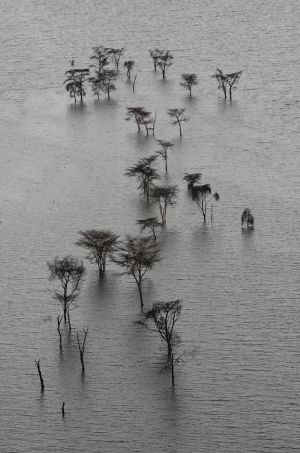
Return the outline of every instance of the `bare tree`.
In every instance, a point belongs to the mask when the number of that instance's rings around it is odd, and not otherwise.
[[[154,240],[156,240],[156,234],[155,230],[157,227],[161,227],[162,225],[157,218],[158,217],[150,217],[145,219],[139,220],[137,220],[137,224],[140,225],[140,232],[142,232],[147,229],[151,230],[153,237]]]
[[[133,166],[128,168],[125,174],[130,177],[136,177],[138,181],[138,188],[146,197],[147,201],[149,201],[150,191],[154,184],[154,181],[160,179],[160,177],[156,169],[152,165],[157,157],[156,155],[147,158],[143,158],[139,159],[137,164]]]
[[[65,72],[65,74],[67,77],[64,82],[66,89],[69,93],[70,97],[74,99],[75,105],[77,102],[77,96],[81,97],[80,98],[80,102],[83,103],[83,98],[86,94],[85,87],[85,83],[88,81],[89,69],[71,69]]]
[[[187,186],[188,190],[191,190],[194,185],[200,182],[202,175],[201,173],[185,173],[185,175],[183,179],[187,181]]]
[[[169,186],[154,186],[151,190],[151,197],[155,203],[157,203],[159,208],[162,221],[162,226],[166,226],[167,212],[167,207],[176,205],[176,199],[178,190],[176,185],[171,185]]]
[[[146,312],[144,320],[138,323],[149,329],[158,333],[163,343],[167,349],[169,366],[171,370],[172,378],[172,387],[175,387],[175,375],[174,371],[176,363],[178,362],[178,358],[175,357],[174,348],[179,345],[180,339],[177,333],[175,332],[174,327],[180,316],[182,307],[182,301],[179,299],[172,301],[154,304],[151,309]]]
[[[182,128],[181,124],[188,121],[188,119],[184,114],[184,113],[186,109],[184,108],[175,108],[173,109],[168,109],[168,115],[173,119],[172,124],[175,125],[177,124],[179,128],[180,136],[181,138],[182,136]]]
[[[157,155],[160,155],[163,159],[165,162],[165,170],[167,173],[168,169],[168,151],[175,145],[172,142],[163,140],[156,140],[159,145],[162,148],[157,151]]]
[[[164,50],[159,50],[159,52],[156,64],[161,70],[163,78],[164,80],[165,78],[165,74],[167,70],[173,63],[173,56],[168,49],[167,51]]]
[[[43,393],[44,389],[44,382],[40,366],[40,358],[39,360],[35,360],[36,365],[38,372],[41,386],[41,390]]]
[[[132,86],[133,94],[135,91],[135,87],[138,74],[137,72],[134,77],[134,78]]]
[[[80,289],[80,284],[85,273],[85,268],[81,260],[81,262],[76,258],[68,255],[62,258],[56,257],[53,262],[49,262],[47,263],[50,273],[49,280],[58,280],[62,286],[63,292],[55,291],[55,298],[62,304],[64,318],[64,322],[68,322],[70,331],[71,331],[70,312],[70,307],[71,305],[79,295]]]
[[[191,98],[192,94],[192,87],[197,85],[198,83],[198,79],[196,74],[192,73],[193,74],[182,74],[181,76],[183,80],[183,82],[180,82],[180,85],[189,90],[189,95]]]
[[[127,72],[127,78],[130,79],[131,77],[131,71],[132,71],[135,64],[135,61],[131,60],[128,60],[124,62],[124,67],[126,68]]]
[[[116,77],[117,74],[115,70],[104,70],[101,75],[99,79],[100,84],[99,85],[100,90],[106,93],[107,94],[107,98],[110,99],[110,95],[111,91],[115,91],[116,89],[115,83]]]
[[[100,277],[104,275],[106,267],[106,263],[107,257],[112,255],[117,249],[118,237],[120,237],[110,231],[106,230],[98,230],[90,229],[92,230],[79,231],[80,238],[75,244],[80,247],[87,249],[88,253],[86,257],[91,263],[96,263],[99,271]]]
[[[151,237],[143,237],[137,236],[135,237],[127,236],[126,240],[119,246],[119,250],[117,254],[114,258],[114,262],[121,266],[125,270],[123,274],[131,275],[134,279],[138,287],[140,298],[141,308],[144,304],[142,290],[142,282],[147,271],[152,268],[155,263],[159,261],[158,253],[159,254],[158,247]]]
[[[236,86],[242,74],[242,71],[238,71],[238,72],[231,73],[226,75],[227,81],[227,83],[229,87],[229,92],[230,100],[232,100],[232,90],[237,88],[237,86]]]
[[[161,51],[158,49],[156,48],[152,50],[150,48],[149,50],[150,58],[151,56],[153,63],[155,72],[157,69],[158,59]]]
[[[196,185],[196,184],[191,187],[191,195],[193,200],[197,205],[199,209],[203,216],[204,222],[205,223],[206,222],[207,212],[208,207],[210,206],[213,201],[213,200],[218,201],[220,197],[218,193],[216,192],[212,194],[211,188],[209,184],[201,185]]]
[[[86,372],[85,371],[84,359],[85,345],[86,339],[88,332],[88,327],[87,329],[83,329],[84,335],[83,341],[82,342],[80,341],[78,333],[77,334],[77,339],[78,347],[80,354],[80,358],[82,369],[82,373]]]
[[[250,230],[254,229],[254,217],[251,213],[251,211],[249,208],[245,208],[242,214],[241,218],[241,222],[242,228],[244,227]]]
[[[59,316],[57,316],[57,330],[59,335],[60,347],[60,352],[62,352],[62,337],[61,324],[63,317],[63,315]]]
[[[125,50],[124,46],[123,48],[111,48],[111,53],[115,66],[117,73],[119,70],[119,65],[121,57],[124,55]]]

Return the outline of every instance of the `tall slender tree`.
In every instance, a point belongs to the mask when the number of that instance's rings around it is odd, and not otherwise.
[[[171,185],[167,186],[154,186],[151,190],[151,197],[156,204],[158,205],[161,217],[162,222],[162,226],[166,226],[167,214],[167,210],[168,206],[173,207],[176,203],[176,199],[178,190],[176,185]]]
[[[172,142],[164,140],[156,140],[159,145],[160,145],[160,149],[157,151],[157,155],[161,156],[162,158],[165,162],[165,170],[167,173],[168,169],[168,151],[175,145]]]
[[[180,137],[182,137],[182,123],[187,122],[188,120],[188,118],[184,115],[186,109],[184,108],[175,108],[171,109],[168,109],[168,115],[173,119],[172,124],[177,126],[178,124]]]
[[[69,93],[70,97],[74,99],[75,105],[77,102],[77,97],[80,97],[80,102],[83,103],[83,98],[86,94],[85,85],[88,80],[89,69],[72,69],[68,70],[65,74],[67,77],[64,82],[66,89]]]

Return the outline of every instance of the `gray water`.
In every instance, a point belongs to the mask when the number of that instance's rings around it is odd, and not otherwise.
[[[298,0],[152,1],[32,1],[12,2],[1,0],[0,24],[2,69],[0,74],[1,148],[1,272],[0,451],[5,453],[56,452],[166,452],[212,453],[300,451],[299,416],[300,391],[299,376],[299,270],[300,266],[299,213],[300,209],[299,156],[299,25],[300,9]],[[144,285],[146,305],[182,297],[184,307],[177,328],[182,340],[183,362],[176,367],[176,389],[172,392],[169,371],[164,371],[165,355],[158,337],[133,323],[141,315],[136,284],[110,263],[104,280],[100,283],[96,268],[87,262],[87,273],[77,307],[71,314],[75,332],[89,327],[85,356],[86,374],[82,377],[75,335],[63,337],[63,355],[60,351],[55,319],[61,310],[51,295],[55,285],[48,281],[47,260],[71,253],[83,259],[85,253],[74,245],[80,230],[91,228],[110,229],[123,237],[126,233],[137,234],[136,219],[158,214],[155,206],[147,205],[138,195],[135,181],[123,175],[127,167],[158,149],[153,138],[137,134],[134,123],[124,121],[126,106],[141,105],[158,114],[156,137],[175,142],[169,161],[169,174],[165,178],[162,162],[158,166],[164,182],[177,184],[180,190],[176,207],[168,211],[168,227],[159,234],[162,261],[149,273]],[[122,69],[111,101],[96,101],[89,92],[83,106],[74,107],[62,85],[71,57],[79,67],[89,65],[92,46],[126,47],[126,59],[135,59],[138,75],[135,95]],[[204,226],[198,209],[187,196],[183,174],[198,170],[221,198],[214,210],[214,221]],[[218,65],[226,72],[244,70],[232,103],[224,101],[211,76]],[[171,49],[175,59],[164,83],[159,73],[154,73],[147,49],[157,47]],[[188,117],[181,142],[165,111],[171,107],[185,107]],[[200,82],[191,101],[179,84],[182,72],[197,72]],[[255,216],[255,230],[248,234],[241,231],[240,214],[248,206]],[[40,358],[46,389],[42,396],[34,360]],[[66,416],[62,420],[60,407],[65,400]]]

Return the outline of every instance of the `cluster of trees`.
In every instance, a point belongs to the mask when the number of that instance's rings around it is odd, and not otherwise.
[[[66,78],[64,82],[66,89],[76,104],[79,97],[81,104],[86,93],[86,86],[90,85],[92,92],[100,100],[100,94],[104,93],[109,100],[111,92],[116,90],[116,79],[119,72],[120,60],[124,56],[126,48],[119,48],[105,47],[101,45],[92,48],[92,53],[90,57],[93,63],[86,68],[74,68],[75,63],[75,59],[71,60],[71,68],[65,72]],[[167,70],[174,64],[174,58],[170,50],[160,49],[156,48],[148,50],[153,63],[154,71],[160,69],[163,79],[165,79]],[[230,101],[232,98],[232,91],[237,88],[237,83],[242,74],[242,71],[232,73],[224,74],[222,70],[217,68],[216,73],[211,76],[217,79],[219,88],[223,89],[224,97],[227,98],[227,92],[229,92]],[[182,73],[180,85],[188,91],[191,98],[193,89],[199,83],[197,74],[193,73]],[[124,60],[123,66],[126,71],[127,79],[130,80],[132,72],[135,66],[135,61],[131,59]],[[172,113],[175,120],[175,124],[179,125],[178,114]],[[136,72],[133,83],[133,93],[135,90],[135,85],[137,77]],[[95,74],[90,74],[92,69]],[[182,110],[180,109],[169,109],[172,110]]]

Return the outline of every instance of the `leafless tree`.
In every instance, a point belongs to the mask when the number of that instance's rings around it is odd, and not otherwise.
[[[55,291],[55,298],[62,304],[64,318],[64,322],[68,322],[70,331],[71,331],[70,312],[70,307],[71,305],[79,295],[80,289],[80,284],[85,273],[85,268],[81,260],[81,262],[76,258],[68,255],[62,258],[56,257],[53,262],[49,262],[47,263],[50,274],[49,280],[53,280],[55,279],[59,281],[62,287],[63,292]]]
[[[40,358],[39,360],[35,360],[36,365],[38,372],[41,386],[41,390],[43,393],[44,389],[44,382],[40,366]]]
[[[119,265],[124,269],[124,274],[131,275],[134,279],[138,287],[140,298],[141,308],[144,304],[142,290],[142,282],[147,271],[150,270],[159,259],[158,255],[159,253],[158,247],[152,237],[127,236],[126,240],[119,246],[119,251],[114,257],[114,262]]]
[[[225,100],[227,97],[227,89],[228,87],[229,91],[230,100],[232,100],[232,90],[236,88],[237,83],[242,75],[242,71],[240,71],[232,73],[224,74],[222,70],[218,68],[217,67],[216,73],[211,76],[216,79],[219,82],[218,89],[222,89],[224,96]]]
[[[121,58],[124,54],[125,50],[124,46],[123,48],[111,48],[111,53],[115,66],[117,73],[119,70],[119,63]]]
[[[160,212],[162,222],[162,226],[166,226],[167,212],[167,207],[169,206],[173,207],[176,203],[176,199],[178,190],[176,185],[172,185],[168,186],[154,186],[151,190],[151,197],[156,204],[158,205]]]
[[[85,371],[84,359],[85,347],[86,339],[88,332],[88,327],[87,329],[83,329],[84,335],[83,341],[81,342],[79,338],[79,334],[77,332],[77,339],[78,347],[80,354],[80,358],[82,369],[82,373],[86,372]]]
[[[158,49],[156,48],[152,50],[150,48],[149,50],[150,58],[151,56],[153,63],[155,72],[157,69],[158,59],[161,51]]]
[[[165,162],[165,170],[167,173],[168,169],[168,151],[175,145],[172,142],[163,140],[156,140],[158,144],[159,144],[161,148],[157,151],[157,155],[161,156],[162,158]]]
[[[62,353],[62,337],[61,324],[63,317],[63,315],[59,316],[57,316],[57,329],[59,336],[60,346],[60,350]]]
[[[80,247],[87,249],[88,253],[86,257],[91,263],[97,263],[99,272],[101,278],[105,273],[107,257],[112,255],[117,249],[118,237],[120,237],[110,231],[106,230],[98,230],[90,229],[92,230],[79,231],[80,238],[75,244]]]
[[[173,109],[168,109],[168,115],[173,119],[172,124],[175,125],[177,124],[179,128],[180,136],[181,138],[182,136],[182,123],[187,122],[188,120],[184,113],[186,109],[184,108],[175,108]]]
[[[191,98],[192,94],[192,87],[197,85],[198,84],[198,80],[197,75],[193,73],[191,74],[186,74],[186,73],[181,75],[183,82],[180,82],[180,85],[189,90],[189,95]]]

